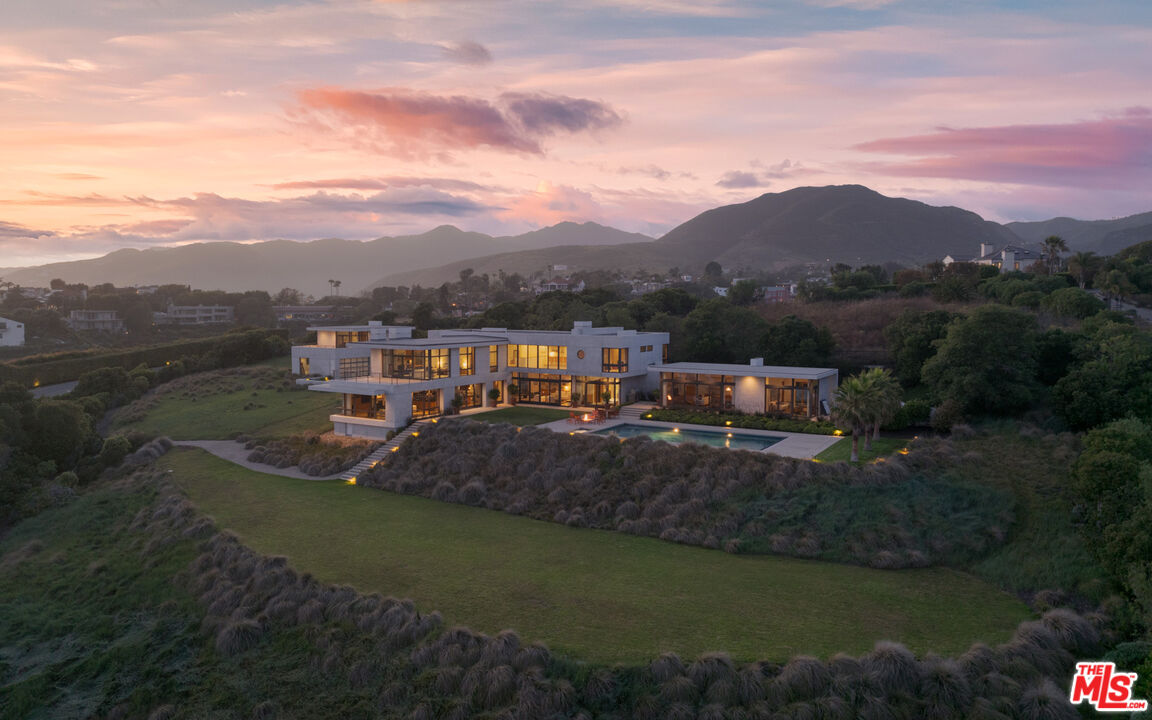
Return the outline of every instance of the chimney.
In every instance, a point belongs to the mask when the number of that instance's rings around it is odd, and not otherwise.
[[[764,366],[764,357],[758,357],[750,359],[750,366],[756,367],[760,367]]]

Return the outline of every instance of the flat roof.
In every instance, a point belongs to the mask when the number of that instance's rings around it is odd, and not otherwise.
[[[310,326],[305,329],[309,331],[339,331],[343,332],[362,331],[367,331],[373,328],[379,328],[382,326],[356,325],[333,325],[329,326]]]
[[[489,335],[473,334],[471,335],[454,335],[446,337],[426,338],[402,338],[373,340],[357,343],[358,345],[390,349],[423,348],[436,348],[459,347],[474,345],[486,345],[503,343],[507,341],[505,337],[497,335]]]
[[[821,368],[786,366],[682,362],[678,363],[650,365],[651,370],[663,372],[728,375],[737,376],[770,377],[784,377],[800,379],[819,379],[838,375],[838,370],[831,368]]]

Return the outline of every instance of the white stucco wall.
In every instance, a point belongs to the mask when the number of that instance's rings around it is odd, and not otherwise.
[[[747,413],[763,413],[765,409],[765,381],[762,377],[742,376],[736,376],[733,397],[733,404],[737,410]]]

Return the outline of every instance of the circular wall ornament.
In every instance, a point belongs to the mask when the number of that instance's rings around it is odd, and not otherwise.
[[[577,351],[577,358],[582,359],[584,359],[585,355],[584,349],[583,351],[582,349]]]

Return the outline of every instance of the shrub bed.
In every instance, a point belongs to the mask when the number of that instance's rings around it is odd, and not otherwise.
[[[947,472],[962,459],[950,440],[919,440],[908,454],[858,468],[844,463],[821,463],[689,444],[671,445],[641,437],[621,442],[611,438],[567,435],[544,429],[489,425],[462,420],[427,428],[358,480],[360,485],[504,511],[574,526],[608,529],[734,552],[767,552],[889,568],[965,563],[1002,544],[1013,522],[1015,500],[1010,492],[970,483]]]
[[[813,421],[753,414],[704,412],[681,409],[654,409],[644,414],[644,419],[667,422],[674,422],[713,426],[728,426],[736,428],[829,435],[834,435],[837,428],[833,423],[825,421]]]
[[[244,441],[251,452],[248,457],[249,461],[270,465],[279,468],[298,466],[301,471],[312,476],[325,476],[337,474],[353,467],[379,447],[380,443],[372,441],[338,437],[331,433],[299,433],[286,438],[267,441],[261,441],[240,437],[237,441]]]
[[[128,425],[141,422],[164,398],[174,397],[182,401],[195,402],[214,396],[258,390],[295,391],[300,389],[293,381],[289,373],[269,367],[249,366],[210,371],[181,377],[160,385],[154,390],[123,408],[117,413],[115,421],[118,426]]]

